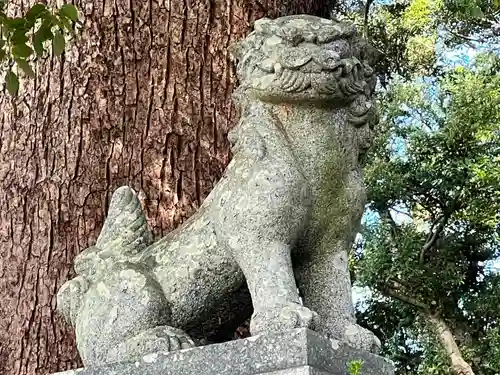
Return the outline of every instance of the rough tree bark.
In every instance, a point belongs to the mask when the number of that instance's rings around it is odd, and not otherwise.
[[[55,312],[55,294],[64,281],[71,277],[72,260],[77,253],[94,242],[103,222],[111,191],[125,183],[140,192],[151,227],[158,236],[170,231],[192,213],[208,193],[228,162],[230,157],[226,135],[238,116],[229,100],[234,84],[234,74],[228,54],[228,45],[248,32],[254,19],[267,16],[304,13],[328,16],[328,0],[77,0],[74,4],[82,11],[85,27],[78,41],[71,43],[62,59],[50,59],[38,62],[36,79],[23,82],[20,96],[11,100],[4,90],[0,95],[0,375],[45,374],[80,366],[72,331]],[[10,11],[21,12],[32,4],[33,0],[14,0],[9,3]]]

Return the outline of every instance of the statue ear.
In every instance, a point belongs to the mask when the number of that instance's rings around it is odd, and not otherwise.
[[[358,52],[359,58],[370,66],[373,67],[384,58],[383,54],[377,49],[370,44],[364,39],[358,39],[354,44]]]
[[[139,200],[134,190],[127,186],[122,186],[115,191],[112,197],[107,217],[104,224],[96,244],[96,247],[102,250],[131,255],[139,252],[152,243],[152,235],[148,227],[146,218],[144,214]]]

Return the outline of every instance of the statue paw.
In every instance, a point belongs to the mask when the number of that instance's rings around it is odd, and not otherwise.
[[[343,341],[352,347],[370,352],[376,354],[380,352],[381,347],[381,343],[379,339],[370,331],[354,323],[349,323],[345,328],[343,336]]]
[[[252,335],[258,334],[264,332],[277,332],[295,328],[307,328],[314,329],[315,322],[318,316],[315,312],[300,304],[296,303],[290,303],[283,305],[279,305],[269,309],[255,311],[251,318],[250,331]]]
[[[192,339],[184,331],[168,326],[160,326],[146,330],[111,349],[108,353],[108,358],[106,359],[107,363],[135,360],[148,354],[158,352],[168,352],[192,348],[196,346]]]
[[[66,282],[61,288],[57,294],[57,307],[64,317],[67,322],[74,325],[80,308],[83,302],[83,298],[89,287],[89,282],[84,276],[78,276],[73,279]]]

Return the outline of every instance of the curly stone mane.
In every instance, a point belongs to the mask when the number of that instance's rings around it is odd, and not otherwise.
[[[238,62],[237,74],[241,84],[236,95],[246,94],[267,102],[291,102],[314,103],[322,105],[332,105],[348,108],[348,121],[356,126],[362,126],[369,121],[371,126],[377,121],[376,110],[372,97],[375,88],[376,80],[373,70],[369,65],[371,57],[366,45],[358,35],[354,26],[337,21],[302,15],[283,17],[277,20],[261,19],[255,23],[255,30],[243,41],[235,45],[232,50],[232,55]]]

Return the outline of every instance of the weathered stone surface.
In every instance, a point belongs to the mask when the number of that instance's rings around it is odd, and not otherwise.
[[[260,20],[247,38],[233,48],[241,84],[235,95],[242,109],[242,118],[230,135],[234,156],[224,175],[196,213],[179,228],[154,243],[135,192],[124,186],[115,192],[103,230],[95,246],[81,253],[75,261],[76,278],[65,284],[58,295],[58,305],[68,321],[76,327],[78,349],[86,367],[93,367],[109,362],[134,360],[149,351],[170,351],[195,345],[189,336],[207,322],[229,322],[239,311],[231,310],[219,313],[246,282],[253,304],[251,333],[278,332],[295,328],[310,328],[328,337],[367,351],[377,351],[380,343],[372,333],[356,325],[352,303],[348,266],[348,252],[358,228],[364,207],[365,192],[362,180],[362,159],[371,142],[372,128],[376,120],[372,97],[375,77],[352,25],[310,16],[292,16],[271,20]]]
[[[278,333],[268,333],[241,340],[172,352],[152,353],[146,355],[134,362],[109,364],[101,367],[81,369],[55,374],[58,375],[182,375],[250,375],[257,374],[280,375],[345,375],[348,362],[355,360],[363,360],[361,375],[393,375],[393,366],[382,357],[352,348],[338,341],[325,338],[312,331],[305,329],[294,329]]]

